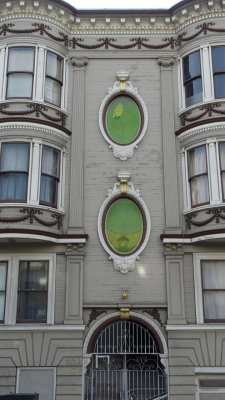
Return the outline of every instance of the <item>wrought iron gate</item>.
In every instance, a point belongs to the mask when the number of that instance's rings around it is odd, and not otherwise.
[[[165,373],[164,368],[160,362],[157,343],[149,331],[141,325],[132,321],[120,321],[112,323],[102,330],[97,338],[92,356],[85,375],[85,400],[168,400],[167,381],[167,377]]]

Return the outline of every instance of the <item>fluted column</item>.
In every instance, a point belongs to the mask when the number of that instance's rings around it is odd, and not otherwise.
[[[71,160],[70,190],[69,228],[68,229],[68,233],[83,233],[84,230],[83,225],[83,210],[84,162],[84,145],[85,123],[85,72],[88,61],[86,58],[77,58],[73,57],[69,61],[72,65],[74,69],[73,74],[73,99],[72,122]]]
[[[175,134],[174,123],[174,114],[173,93],[172,70],[172,66],[174,63],[174,57],[158,57],[158,63],[161,68],[161,107],[162,123],[163,145],[164,173],[165,203],[165,214],[166,220],[165,233],[180,233],[179,218],[178,195],[177,175],[176,156]]]

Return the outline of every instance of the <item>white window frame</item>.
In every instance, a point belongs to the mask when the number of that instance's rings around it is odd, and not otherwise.
[[[223,204],[222,187],[220,170],[219,147],[219,143],[225,141],[225,139],[221,138],[219,140],[215,138],[211,138],[204,141],[199,142],[187,147],[182,149],[182,163],[183,185],[184,209],[184,213],[192,211],[196,211],[200,209],[208,208],[213,206],[217,206]],[[209,192],[209,204],[192,207],[191,202],[191,195],[189,179],[188,162],[188,151],[203,145],[207,146],[206,147],[207,167],[208,174]]]
[[[30,254],[16,254],[12,256],[8,254],[2,255],[0,257],[0,261],[8,261],[8,275],[6,291],[5,304],[5,318],[4,325],[15,325],[16,323],[17,310],[18,292],[19,265],[20,261],[48,261],[49,265],[48,286],[47,313],[47,322],[43,324],[54,324],[54,312],[55,290],[55,283],[56,261],[56,255],[52,253],[40,254],[35,255],[34,253]],[[19,326],[26,325],[37,325],[41,323],[28,323],[18,323]]]
[[[66,97],[67,93],[68,78],[67,80],[68,72],[67,61],[66,56],[50,48],[39,44],[37,45],[33,44],[21,43],[16,43],[0,47],[0,102],[27,102],[32,103],[32,101],[44,103],[46,104],[46,106],[66,111],[67,103]],[[35,50],[34,72],[33,84],[32,99],[17,98],[13,99],[6,99],[7,83],[7,77],[8,55],[10,47],[19,47],[23,48],[28,47],[33,47]],[[62,65],[63,71],[61,91],[61,104],[60,106],[50,103],[45,102],[44,97],[45,81],[46,59],[47,55],[47,51],[52,52],[57,55],[62,59]]]
[[[28,205],[37,207],[59,211],[63,213],[65,212],[64,205],[64,200],[65,172],[66,154],[65,149],[58,146],[49,142],[44,141],[39,139],[26,140],[22,139],[17,139],[16,142],[26,143],[30,144],[30,153],[28,173],[27,186],[27,198],[26,202],[14,202],[13,200],[9,202],[0,201],[0,209],[2,205],[13,206],[28,206]],[[57,202],[56,207],[50,205],[40,204],[40,188],[42,165],[42,146],[47,146],[55,149],[59,151],[59,161],[60,165],[59,172],[59,178],[57,192]],[[0,155],[1,153],[1,147],[2,143],[6,143],[15,142],[15,138],[9,138],[0,142]]]
[[[225,388],[219,388],[205,389],[201,389],[199,386],[199,380],[204,379],[210,379],[215,380],[220,379],[224,379],[225,372],[225,368],[223,367],[199,367],[195,368],[195,390],[196,400],[200,400],[200,394],[203,393],[215,394],[216,393],[224,393],[224,398],[225,396]],[[213,400],[213,396],[212,399]]]
[[[225,263],[225,253],[195,253],[193,254],[194,276],[195,294],[195,298],[196,316],[197,324],[205,324],[204,320],[203,297],[202,285],[201,272],[201,261],[208,261],[212,260],[219,261],[224,261]],[[210,322],[210,326],[216,323]],[[224,322],[217,322],[220,324],[224,324]]]
[[[20,377],[21,371],[25,370],[28,371],[39,371],[41,370],[46,371],[48,370],[53,371],[54,386],[53,389],[53,399],[55,399],[56,395],[56,367],[23,367],[21,368],[17,368],[16,385],[16,393],[20,393],[19,390],[20,381]]]

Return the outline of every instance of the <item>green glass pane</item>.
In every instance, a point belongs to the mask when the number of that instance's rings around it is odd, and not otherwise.
[[[110,207],[106,215],[105,224],[105,229],[106,237],[110,245],[116,252],[124,254],[129,253],[137,248],[141,240],[143,232],[143,220],[141,212],[135,202],[129,199],[125,198],[121,198],[113,202]]]
[[[139,108],[135,102],[130,97],[126,96],[118,96],[110,103],[107,109],[106,116],[106,127],[109,135],[116,143],[121,144],[127,144],[131,142],[135,139],[139,132],[141,123],[141,117]]]

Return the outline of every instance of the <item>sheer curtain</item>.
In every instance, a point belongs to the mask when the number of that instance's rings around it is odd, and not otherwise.
[[[0,200],[26,200],[27,179],[28,173],[28,163],[29,143],[3,143],[1,151],[1,164],[0,187]]]
[[[209,202],[209,189],[208,180],[207,167],[206,150],[206,146],[204,145],[189,151],[189,175],[191,194],[192,206]]]
[[[204,311],[204,315],[206,320],[225,320],[225,266],[225,261],[202,261],[202,279],[203,291]]]

